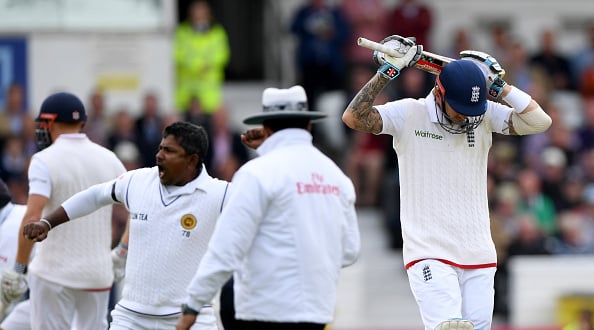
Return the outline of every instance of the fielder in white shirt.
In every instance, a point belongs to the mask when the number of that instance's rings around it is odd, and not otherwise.
[[[235,316],[241,329],[321,329],[333,320],[337,285],[340,269],[355,262],[360,250],[359,232],[354,204],[355,200],[354,186],[351,181],[333,161],[312,145],[311,120],[326,117],[322,112],[308,111],[305,92],[300,85],[287,89],[266,88],[262,97],[264,112],[244,119],[245,124],[262,124],[263,128],[250,131],[249,136],[243,136],[245,144],[256,148],[259,156],[242,166],[233,177],[233,190],[219,220],[208,249],[187,291],[186,305],[177,325],[177,330],[188,329],[196,316],[200,316],[219,288],[234,274]]]
[[[107,328],[107,313],[109,293],[113,282],[112,260],[110,256],[111,244],[111,205],[92,213],[69,226],[64,226],[53,233],[52,237],[35,247],[35,257],[29,262],[34,244],[20,234],[14,269],[2,275],[2,291],[5,296],[17,297],[29,287],[31,311],[31,329],[103,329]],[[60,205],[70,195],[126,172],[124,166],[113,152],[91,141],[82,131],[86,120],[86,112],[80,99],[71,93],[59,92],[47,97],[41,105],[37,118],[36,141],[40,150],[32,156],[28,171],[29,189],[26,212],[22,220],[20,232],[27,223],[38,219]]]
[[[13,269],[18,243],[19,229],[26,210],[26,205],[15,204],[11,202],[12,196],[5,182],[0,179],[0,269],[2,272]],[[0,311],[0,321],[1,319],[0,329],[25,330],[30,330],[30,315],[29,300],[25,300],[21,297],[12,302],[12,297],[8,297],[0,293]]]
[[[121,202],[130,212],[128,247],[122,296],[112,313],[111,330],[137,329],[153,330],[174,329],[185,294],[185,290],[206,250],[217,219],[222,209],[229,183],[209,176],[203,164],[208,146],[208,137],[204,128],[187,122],[175,122],[165,128],[156,158],[157,166],[129,171],[115,179],[91,187],[72,196],[45,218],[25,226],[24,235],[33,240],[40,241],[52,236],[53,228],[104,206]],[[217,322],[213,307],[209,305],[195,322],[198,329],[217,330]]]
[[[404,68],[413,66],[422,50],[413,40],[393,35],[384,40],[384,44],[400,52],[403,57],[392,57],[376,51],[374,58],[381,68],[352,100],[343,114],[343,120],[349,127],[359,131],[393,136],[393,148],[397,152],[401,193],[401,222],[403,237],[403,256],[411,288],[427,330],[444,329],[490,329],[492,320],[496,263],[496,252],[491,236],[487,192],[487,160],[493,133],[512,135],[534,134],[546,131],[552,120],[529,95],[501,79],[504,72],[494,58],[482,52],[466,51],[461,53],[462,59],[448,63],[436,79],[435,89],[424,99],[403,99],[374,106],[375,99],[388,83]],[[504,100],[509,106],[487,99],[487,93],[496,100]]]

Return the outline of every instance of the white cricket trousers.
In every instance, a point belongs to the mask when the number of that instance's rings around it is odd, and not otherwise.
[[[461,318],[473,321],[476,330],[487,330],[491,328],[493,310],[494,306],[494,283],[495,267],[475,269],[463,269],[446,264],[436,260],[428,259],[419,262],[410,267],[407,271],[411,289],[419,308],[422,319],[426,330],[433,330],[440,322],[453,318]]]
[[[18,303],[10,312],[1,323],[0,327],[5,330],[31,330],[30,302],[30,300],[28,299]]]
[[[66,329],[93,330],[103,330],[107,329],[107,319],[109,296],[109,290],[103,291],[90,291],[68,288],[45,280],[33,274],[29,274],[30,301],[31,311],[31,330],[62,330]]]
[[[117,304],[111,313],[112,319],[109,330],[174,330],[176,326],[180,314],[176,314],[171,316],[153,316],[134,312],[125,308],[118,304]],[[215,313],[214,308],[210,307],[206,307],[201,309],[195,323],[191,328],[191,330],[218,330],[217,323],[217,319]]]

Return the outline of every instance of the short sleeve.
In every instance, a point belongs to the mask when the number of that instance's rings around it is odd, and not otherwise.
[[[509,119],[513,109],[505,105],[493,102],[489,102],[488,110],[490,114],[491,127],[493,132],[506,135],[510,135],[509,126]]]
[[[48,168],[39,158],[34,156],[31,160],[28,171],[29,185],[29,195],[35,194],[43,196],[49,199],[51,194],[51,180]]]

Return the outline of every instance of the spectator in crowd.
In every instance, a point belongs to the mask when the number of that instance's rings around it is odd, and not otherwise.
[[[140,153],[135,143],[131,141],[125,140],[120,141],[122,142],[117,143],[114,148],[114,152],[118,158],[122,161],[127,171],[129,171],[141,167],[141,162]]]
[[[467,28],[463,27],[457,27],[454,31],[451,43],[449,46],[449,48],[444,51],[443,55],[452,58],[459,58],[461,51],[474,49],[473,42],[470,34]]]
[[[398,81],[394,85],[393,91],[385,91],[392,98],[397,99],[402,98],[421,98],[429,92],[435,83],[435,76],[421,70],[404,70],[402,73]]]
[[[584,26],[585,46],[581,49],[577,50],[570,59],[571,62],[574,84],[582,96],[594,96],[594,20],[593,20]]]
[[[351,70],[355,67],[360,65],[369,67],[373,67],[373,62],[369,55],[370,50],[357,46],[357,38],[362,37],[375,41],[380,41],[386,34],[386,19],[387,8],[382,0],[343,0],[341,4],[341,8],[350,27],[350,36],[345,49],[349,67]]]
[[[375,207],[379,206],[381,201],[380,197],[386,165],[386,151],[390,145],[390,141],[387,136],[373,135],[350,131],[350,145],[349,149],[345,154],[343,165],[345,172],[352,180],[355,188],[357,199],[357,206],[366,207]],[[372,74],[367,66],[360,65],[351,70],[351,83],[353,91],[352,96],[364,85]],[[380,98],[387,101],[385,94]]]
[[[105,108],[105,95],[102,89],[97,87],[91,92],[88,109],[88,119],[85,125],[84,130],[91,141],[107,147],[108,143],[107,138],[111,127],[110,122],[110,118]]]
[[[521,154],[523,166],[538,170],[541,166],[541,156],[543,151],[549,146],[554,146],[562,150],[569,165],[575,164],[578,160],[578,155],[580,147],[578,134],[563,123],[561,110],[555,104],[549,104],[546,111],[553,120],[553,122],[549,130],[544,133],[525,137],[521,142]]]
[[[225,70],[230,58],[230,50],[226,29],[216,21],[208,0],[192,0],[189,5],[188,18],[176,28],[173,46],[173,55],[176,73],[176,82],[175,93],[177,109],[182,112],[187,111],[193,98],[198,98],[204,112],[209,114],[219,109],[222,102],[222,87],[225,77]]]
[[[22,85],[18,83],[13,83],[8,87],[6,97],[6,103],[3,111],[0,111],[0,144],[10,137],[14,136],[22,138],[25,127],[28,121],[32,122],[33,120],[25,106],[25,92]]]
[[[573,81],[570,63],[566,56],[559,52],[556,45],[555,32],[549,28],[541,32],[540,41],[540,47],[530,58],[530,64],[539,67],[542,71],[546,73],[552,84],[556,90],[574,90]]]
[[[524,90],[532,90],[532,86],[535,81],[535,75],[540,74],[540,77],[544,78],[545,76],[539,71],[541,67],[534,67],[530,65],[528,54],[523,43],[518,40],[512,40],[508,48],[509,60],[509,64],[506,68],[506,74],[505,76],[506,80]],[[545,79],[541,79],[538,81],[542,81]]]
[[[548,248],[552,254],[570,255],[579,254],[594,254],[594,243],[592,236],[594,233],[594,223],[589,222],[589,219],[579,212],[571,210],[569,211],[564,211],[559,214],[558,227],[558,232],[551,236],[548,242]]]
[[[497,223],[497,226],[500,227],[503,233],[502,236],[508,237],[503,241],[506,241],[516,236],[518,229],[519,206],[521,199],[520,189],[515,181],[504,181],[496,185],[493,189],[491,217],[492,215],[492,221]],[[508,252],[504,252],[501,256],[498,252],[498,257],[503,257],[504,260]],[[502,247],[507,248],[507,244],[502,244]]]
[[[535,219],[540,229],[546,235],[554,234],[558,230],[556,219],[555,205],[554,204],[550,197],[544,194],[542,188],[542,179],[534,169],[523,169],[518,173],[517,180],[521,194],[521,199],[518,210],[519,212],[531,214]]]
[[[119,144],[124,141],[134,142],[137,146],[138,144],[135,127],[135,119],[130,112],[130,110],[125,107],[121,107],[112,117],[112,128],[109,133],[107,139],[108,143],[108,147],[112,150]],[[143,160],[141,157],[141,164]]]
[[[544,195],[550,197],[555,207],[556,212],[560,212],[566,203],[566,200],[564,196],[565,192],[562,188],[566,180],[568,171],[567,165],[567,159],[564,152],[556,146],[549,146],[542,152],[540,162],[541,164],[539,174],[542,180],[542,190]]]
[[[489,39],[488,53],[498,60],[499,64],[504,68],[508,68],[511,61],[510,57],[511,55],[511,47],[514,41],[510,34],[511,28],[502,22],[494,22],[489,28]]]
[[[6,104],[2,112],[0,110],[0,152],[2,159],[0,165],[0,178],[4,179],[11,188],[15,185],[21,185],[26,183],[24,174],[28,159],[37,149],[31,150],[28,143],[30,135],[28,129],[35,126],[33,119],[25,107],[25,91],[23,86],[17,83],[13,83],[8,88],[6,95]],[[15,198],[20,200],[18,192],[14,191]]]
[[[363,134],[359,132],[354,132],[352,138],[351,149],[347,152],[347,156],[345,164],[345,173],[352,179],[356,189],[357,201],[357,206],[364,207],[375,207],[379,206],[379,198],[382,179],[384,175],[385,162],[386,158],[384,153],[386,149],[385,145],[390,143],[383,135],[376,138],[371,137],[367,134]]]
[[[502,182],[489,193],[495,195],[490,201],[492,206],[490,215],[491,221],[491,233],[497,254],[497,270],[495,274],[494,283],[495,292],[494,299],[494,315],[505,317],[507,313],[507,271],[506,266],[508,255],[508,250],[511,240],[517,226],[517,205],[519,201],[519,194],[517,186],[512,182]]]
[[[578,164],[578,168],[582,176],[583,181],[587,184],[594,183],[594,149],[590,149],[584,151],[581,155],[580,160]]]
[[[134,132],[141,159],[141,167],[151,167],[155,165],[155,158],[154,156],[158,150],[161,139],[161,132],[164,127],[163,122],[163,118],[160,113],[159,102],[158,98],[155,92],[149,91],[143,97],[141,112],[141,115],[135,120]]]
[[[517,255],[546,255],[551,253],[547,246],[547,237],[551,237],[544,233],[534,216],[526,213],[519,213],[517,221],[518,222],[517,231],[513,237],[507,249],[508,258]]]
[[[559,212],[563,211],[579,209],[582,208],[585,202],[583,197],[583,193],[585,185],[581,174],[577,168],[577,165],[572,167],[567,171],[565,180],[564,181],[559,189],[562,191],[563,203],[559,209]]]
[[[209,134],[209,138],[212,146],[211,150],[207,156],[207,160],[208,168],[210,168],[214,177],[228,181],[232,181],[230,180],[239,167],[249,160],[249,156],[248,151],[241,141],[241,134],[232,127],[230,121],[228,111],[223,107],[212,114],[212,125]]]
[[[514,180],[520,168],[517,155],[518,154],[517,147],[509,140],[502,140],[497,142],[497,144],[493,146],[488,158],[488,169],[490,174],[497,183],[499,183]]]
[[[392,34],[416,38],[416,43],[422,45],[427,49],[431,49],[431,44],[430,39],[433,26],[433,9],[421,0],[399,0],[397,4],[388,14],[386,20],[388,34]]]
[[[24,123],[22,138],[23,142],[23,151],[25,155],[29,158],[38,151],[38,148],[36,140],[36,123],[31,117],[30,120],[26,120]]]
[[[310,104],[315,107],[320,95],[326,92],[336,90],[345,90],[346,86],[344,84],[346,68],[345,57],[345,47],[349,37],[350,29],[348,22],[340,8],[326,0],[308,0],[304,5],[300,7],[292,19],[290,29],[297,39],[296,59],[297,63],[298,80],[305,90]]]
[[[506,258],[498,263],[496,278],[496,296],[494,313],[507,321],[510,312],[509,305],[509,274],[508,261],[515,256],[524,255],[549,255],[547,239],[549,236],[544,234],[537,223],[535,218],[531,214],[523,213],[517,213],[516,219],[517,225],[517,231],[510,239],[505,252]]]
[[[576,133],[579,140],[579,147],[581,152],[594,148],[594,96],[590,97],[586,97],[582,98],[582,105],[583,121],[580,127],[578,128]]]
[[[573,164],[577,161],[579,157],[580,141],[577,132],[569,127],[561,121],[551,126],[550,130],[544,136],[548,138],[547,145],[549,147],[555,147],[562,151],[566,158],[568,164]],[[553,108],[552,105],[549,109]],[[543,148],[542,152],[544,152]]]
[[[199,98],[193,97],[190,102],[189,106],[188,111],[183,114],[183,118],[184,120],[203,127],[209,132],[211,131],[212,114],[205,112],[201,104]]]
[[[21,181],[26,179],[26,173],[28,162],[28,157],[24,152],[23,138],[19,136],[9,136],[5,142],[2,151],[0,161],[0,175],[2,179],[8,182],[17,181]]]

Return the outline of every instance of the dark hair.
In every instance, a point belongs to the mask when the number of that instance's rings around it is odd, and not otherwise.
[[[270,128],[274,132],[284,129],[289,128],[296,128],[307,129],[308,126],[311,120],[310,118],[284,118],[280,119],[276,118],[276,119],[263,120],[263,126]]]
[[[186,121],[178,121],[167,126],[164,130],[163,136],[164,138],[170,135],[174,136],[176,141],[184,150],[188,155],[197,154],[199,157],[199,161],[197,165],[198,169],[200,170],[205,160],[209,145],[209,141],[207,132],[202,126],[196,125]]]
[[[8,187],[7,186],[5,182],[1,179],[0,180],[0,208],[2,208],[7,205],[11,201],[12,197]]]

